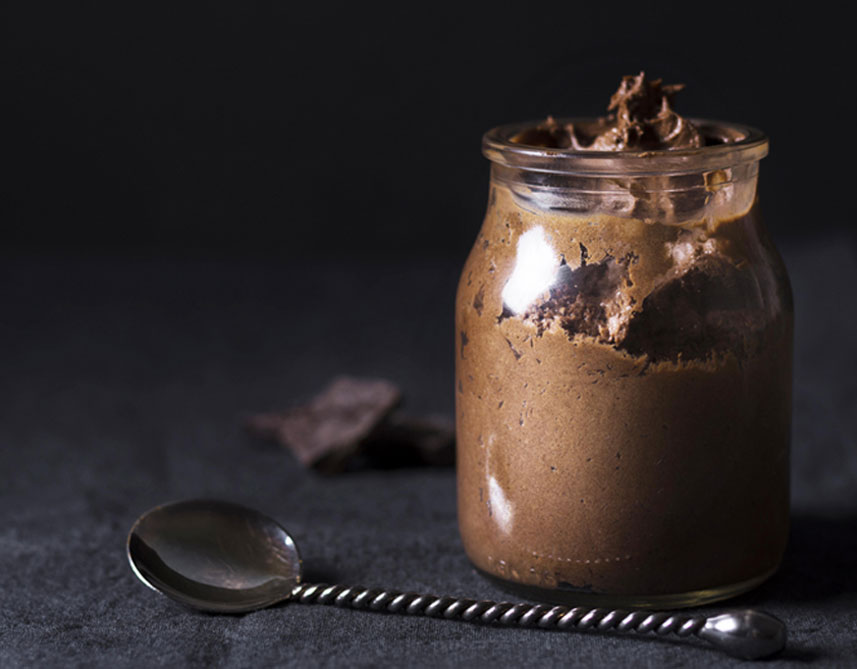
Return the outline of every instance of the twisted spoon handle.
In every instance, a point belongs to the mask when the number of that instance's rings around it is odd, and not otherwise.
[[[712,617],[696,614],[619,610],[601,608],[556,606],[469,599],[364,587],[321,584],[300,584],[293,588],[290,600],[305,603],[312,603],[383,612],[419,615],[472,622],[549,629],[630,632],[642,634],[674,635],[679,637],[698,636],[730,655],[744,659],[756,659],[768,656],[781,650],[785,644],[785,627],[781,621],[767,614],[751,610],[736,611]]]

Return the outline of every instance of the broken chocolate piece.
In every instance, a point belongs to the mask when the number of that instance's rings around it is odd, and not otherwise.
[[[448,466],[455,463],[455,436],[453,422],[445,416],[415,417],[392,412],[401,400],[400,389],[389,381],[341,377],[336,379],[307,405],[277,413],[259,414],[248,418],[247,427],[256,436],[277,441],[291,450],[301,463],[326,473],[370,467],[384,469],[409,466]]]
[[[301,463],[326,473],[333,473],[342,469],[350,456],[355,453],[363,442],[369,438],[400,401],[401,393],[395,385],[385,380],[373,380],[339,377],[307,405],[291,409],[281,413],[257,415],[248,420],[248,429],[264,438],[275,438],[290,450]]]

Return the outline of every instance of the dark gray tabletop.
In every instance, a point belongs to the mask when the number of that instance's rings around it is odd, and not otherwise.
[[[0,584],[0,666],[174,666],[371,665],[708,666],[733,662],[701,645],[521,629],[512,630],[292,604],[241,616],[212,616],[189,611],[144,588],[131,573],[123,555],[125,534],[139,512],[178,497],[214,496],[258,507],[288,526],[303,550],[307,578],[485,598],[509,598],[475,573],[463,553],[456,529],[454,475],[452,469],[363,470],[328,479],[306,473],[279,447],[249,439],[241,427],[248,412],[281,408],[308,398],[337,373],[389,377],[403,386],[411,410],[452,413],[452,306],[458,267],[450,262],[248,260],[37,257],[7,254],[0,265]],[[783,248],[793,281],[797,313],[793,463],[793,533],[785,563],[774,579],[737,602],[762,607],[789,624],[789,649],[766,666],[847,666],[857,662],[857,461],[857,250],[842,238]]]

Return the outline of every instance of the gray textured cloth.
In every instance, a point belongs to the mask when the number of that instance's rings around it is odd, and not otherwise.
[[[240,425],[246,412],[280,408],[307,398],[337,373],[390,377],[402,385],[413,410],[452,413],[452,307],[458,268],[451,263],[364,263],[185,260],[16,258],[8,256],[0,267],[2,373],[0,377],[0,666],[172,666],[371,665],[706,666],[733,662],[699,644],[522,629],[516,630],[293,604],[241,616],[212,616],[189,611],[141,586],[129,569],[123,552],[126,532],[139,512],[177,497],[214,496],[255,506],[281,520],[304,551],[305,578],[485,598],[510,598],[475,574],[464,555],[456,529],[454,475],[451,469],[360,471],[327,480],[301,470],[284,450],[247,438]],[[784,249],[794,286],[798,314],[793,462],[793,533],[786,561],[777,577],[736,603],[757,605],[781,617],[789,625],[789,647],[771,666],[848,665],[857,661],[857,326],[857,252],[842,239]]]

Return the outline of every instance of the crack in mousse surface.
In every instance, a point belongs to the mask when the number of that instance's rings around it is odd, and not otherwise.
[[[636,604],[694,604],[738,593],[772,574],[781,558],[787,539],[792,328],[791,301],[786,273],[758,218],[756,171],[761,153],[751,162],[678,174],[606,177],[554,174],[494,163],[486,220],[462,272],[456,307],[456,375],[459,525],[467,554],[479,569],[510,584],[535,587],[545,599],[592,595]],[[535,123],[508,137],[507,145],[586,153],[592,151],[652,151],[652,165],[676,150],[695,150],[704,157],[707,148],[741,140],[732,126],[696,125],[673,112],[670,98],[681,88],[647,80],[643,74],[624,78],[603,120]]]

